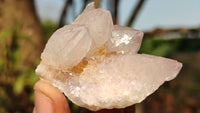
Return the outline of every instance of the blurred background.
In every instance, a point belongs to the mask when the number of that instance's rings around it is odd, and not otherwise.
[[[127,0],[94,0],[97,7],[100,7],[111,11],[114,23],[115,24],[132,27],[144,32],[144,39],[139,53],[144,53],[171,58],[175,59],[183,63],[183,67],[177,78],[169,82],[164,83],[155,93],[149,96],[146,100],[141,103],[136,105],[137,113],[200,113],[200,13],[200,1],[198,0]],[[40,61],[40,55],[47,40],[55,30],[67,24],[71,24],[76,17],[81,13],[86,5],[93,0],[0,0],[0,113],[31,113],[34,106],[34,100],[33,85],[39,79],[35,74],[34,70]],[[70,102],[70,105],[72,113],[79,113],[82,109]]]

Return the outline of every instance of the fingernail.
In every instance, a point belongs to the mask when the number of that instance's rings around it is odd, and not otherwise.
[[[35,105],[37,113],[53,113],[53,103],[51,99],[47,96],[41,92],[39,91],[35,91]]]

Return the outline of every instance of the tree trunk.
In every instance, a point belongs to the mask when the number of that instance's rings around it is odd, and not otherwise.
[[[127,23],[126,26],[130,26],[129,27],[134,24],[136,18],[139,12],[143,6],[145,1],[146,0],[139,0],[139,1],[134,10],[131,16],[130,17],[130,18]]]
[[[19,53],[20,51],[18,62],[20,67],[25,65],[28,66],[34,66],[35,62],[39,57],[42,49],[43,41],[43,37],[42,32],[39,21],[36,15],[34,5],[34,1],[32,0],[0,0],[0,33],[9,32],[7,36],[6,35],[2,41],[6,41],[6,48],[9,49],[18,49],[19,47]],[[12,43],[16,43],[16,48],[12,48]],[[17,42],[12,42],[15,40]]]
[[[30,72],[34,70],[34,68],[39,61],[41,51],[43,47],[43,39],[42,30],[38,19],[36,15],[34,4],[34,0],[0,0],[0,91],[3,91],[4,96],[0,94],[2,100],[0,103],[0,113],[3,109],[4,112],[32,112],[33,104],[30,104],[30,95],[32,92],[32,87],[29,86],[28,89],[25,85],[26,79],[30,76]],[[24,83],[20,87],[22,87],[21,92],[19,87],[16,91],[22,96],[16,95],[14,85],[19,77],[23,78],[20,83]]]

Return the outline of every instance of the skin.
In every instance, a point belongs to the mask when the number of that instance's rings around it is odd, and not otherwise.
[[[70,113],[70,109],[67,101],[64,95],[58,89],[44,81],[40,80],[35,84],[34,88],[35,94],[35,107],[33,111],[33,113]],[[134,113],[135,109],[135,107],[133,106],[132,106],[122,109],[103,110],[102,110],[94,112],[89,111],[89,110],[84,109],[80,112],[83,113]]]

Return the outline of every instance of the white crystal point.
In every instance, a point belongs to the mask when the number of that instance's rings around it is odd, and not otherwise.
[[[59,29],[52,35],[48,41],[42,54],[41,55],[42,62],[47,65],[53,66],[56,68],[61,68],[65,69],[66,68],[70,68],[78,64],[85,56],[89,50],[90,48],[92,39],[91,38],[88,31],[87,27],[79,25],[67,25]]]
[[[102,9],[98,8],[98,9],[85,8],[88,9],[78,17],[72,24],[84,25],[88,27],[90,33],[93,40],[93,47],[92,45],[91,49],[97,49],[103,46],[108,39],[109,37],[110,39],[113,28],[113,24],[111,15],[109,11]],[[92,4],[87,7],[93,7]]]
[[[89,12],[90,11],[95,9],[95,5],[94,2],[92,2],[88,4],[82,13],[82,14],[85,13]]]
[[[149,95],[155,91],[158,87],[166,81],[173,79],[177,75],[181,68],[182,64],[174,60],[169,59],[165,58],[147,55],[141,54],[134,54],[136,55],[113,56],[105,60],[106,61],[99,64],[90,65],[84,69],[84,72],[80,75],[79,80],[79,85],[77,86],[72,84],[71,87],[75,87],[69,92],[67,91],[63,92],[67,95],[72,95],[71,92],[76,92],[76,96],[68,96],[70,100],[78,105],[82,106],[95,111],[101,109],[123,108],[142,101]],[[77,83],[77,79],[73,79],[76,80],[71,82]],[[76,91],[78,86],[78,92]]]
[[[120,25],[116,25],[115,24],[114,29],[112,32],[112,37],[111,37],[109,42],[108,45],[108,52],[115,52],[125,54],[125,53],[132,54],[136,54],[138,51],[140,47],[142,40],[143,36],[143,32],[128,27],[118,26]]]

